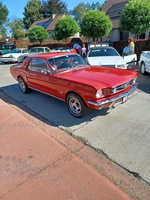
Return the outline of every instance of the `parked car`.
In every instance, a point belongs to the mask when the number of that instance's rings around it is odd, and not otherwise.
[[[137,64],[137,57],[136,52],[135,54],[129,46],[125,46],[127,47],[124,47],[122,54],[122,56],[126,63],[128,67],[128,68],[132,68],[132,66]]]
[[[10,52],[12,50],[16,48],[16,45],[15,44],[7,43],[9,44],[6,43],[0,46],[0,55],[3,55]]]
[[[50,48],[46,47],[32,47],[29,51],[29,52],[23,55],[19,56],[18,61],[20,63],[21,63],[30,55],[32,55],[42,53],[50,52]]]
[[[68,47],[55,47],[57,48],[53,48],[52,47],[51,52],[72,52],[77,53],[76,49]]]
[[[118,102],[124,103],[128,98],[128,96],[136,90],[137,86],[136,80],[138,75],[136,71],[132,70],[127,70],[111,68],[100,67],[94,66],[90,66],[84,59],[81,55],[74,53],[69,52],[67,53],[62,53],[57,53],[40,54],[29,56],[25,60],[22,65],[14,66],[10,67],[10,72],[13,77],[17,80],[20,88],[23,93],[28,93],[33,89],[39,91],[66,102],[68,109],[72,115],[79,118],[84,116],[88,114],[91,109],[95,109],[97,110],[111,106]]]
[[[0,62],[8,63],[17,62],[18,62],[18,57],[22,55],[23,55],[28,52],[28,49],[26,48],[17,48],[10,51],[10,52],[6,54],[1,56],[0,58]]]
[[[122,56],[119,54],[115,48],[105,45],[101,46],[99,46],[91,47],[89,50],[87,54],[87,60],[90,65],[94,65],[101,66],[109,67],[122,69],[126,69],[130,67],[135,64],[136,64],[137,57],[136,54],[132,55],[131,54],[127,54]]]
[[[143,75],[147,73],[147,72],[150,73],[150,51],[143,51],[140,55],[139,63],[140,67],[140,71]]]

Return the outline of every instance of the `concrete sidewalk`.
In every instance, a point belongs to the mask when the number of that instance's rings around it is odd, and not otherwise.
[[[82,157],[88,157],[88,160],[92,160],[93,164],[96,158],[85,146],[84,144],[78,141],[57,128],[52,126],[46,125],[44,130],[41,129],[21,114],[15,109],[7,103],[0,99],[0,175],[0,199],[5,200],[81,200],[123,200],[136,199],[136,197],[132,198],[108,179],[102,175],[93,167],[82,159]],[[141,187],[141,191],[148,195]],[[137,187],[137,200],[139,191]],[[111,171],[110,167],[109,171]],[[118,179],[122,181],[124,180]],[[134,193],[130,196],[134,195]]]

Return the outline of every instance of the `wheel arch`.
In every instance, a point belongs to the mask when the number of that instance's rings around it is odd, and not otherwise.
[[[66,93],[65,100],[66,103],[67,99],[67,98],[69,94],[73,93],[79,96],[80,96],[80,97],[84,102],[87,106],[88,106],[85,100],[80,94],[75,91],[69,91]]]

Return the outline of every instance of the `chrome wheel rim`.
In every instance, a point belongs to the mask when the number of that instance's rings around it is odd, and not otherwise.
[[[77,99],[73,97],[71,99],[70,97],[69,103],[69,107],[72,113],[74,113],[76,115],[80,115],[81,111],[82,110],[81,105],[78,99]]]
[[[20,77],[19,80],[19,85],[22,91],[24,92],[26,87],[25,88],[25,83],[24,82]]]

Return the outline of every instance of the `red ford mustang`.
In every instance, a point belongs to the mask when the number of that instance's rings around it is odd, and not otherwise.
[[[100,109],[108,107],[113,105],[117,102],[125,102],[128,98],[128,96],[136,90],[138,84],[136,83],[137,77],[137,72],[129,70],[117,69],[108,67],[92,66],[88,65],[84,59],[78,54],[74,53],[45,53],[47,54],[42,54],[30,56],[26,58],[22,65],[12,66],[10,69],[12,76],[18,81],[20,88],[23,93],[28,93],[33,89],[47,94],[66,102],[69,110],[72,115],[79,118],[84,116],[88,114],[91,109]]]

